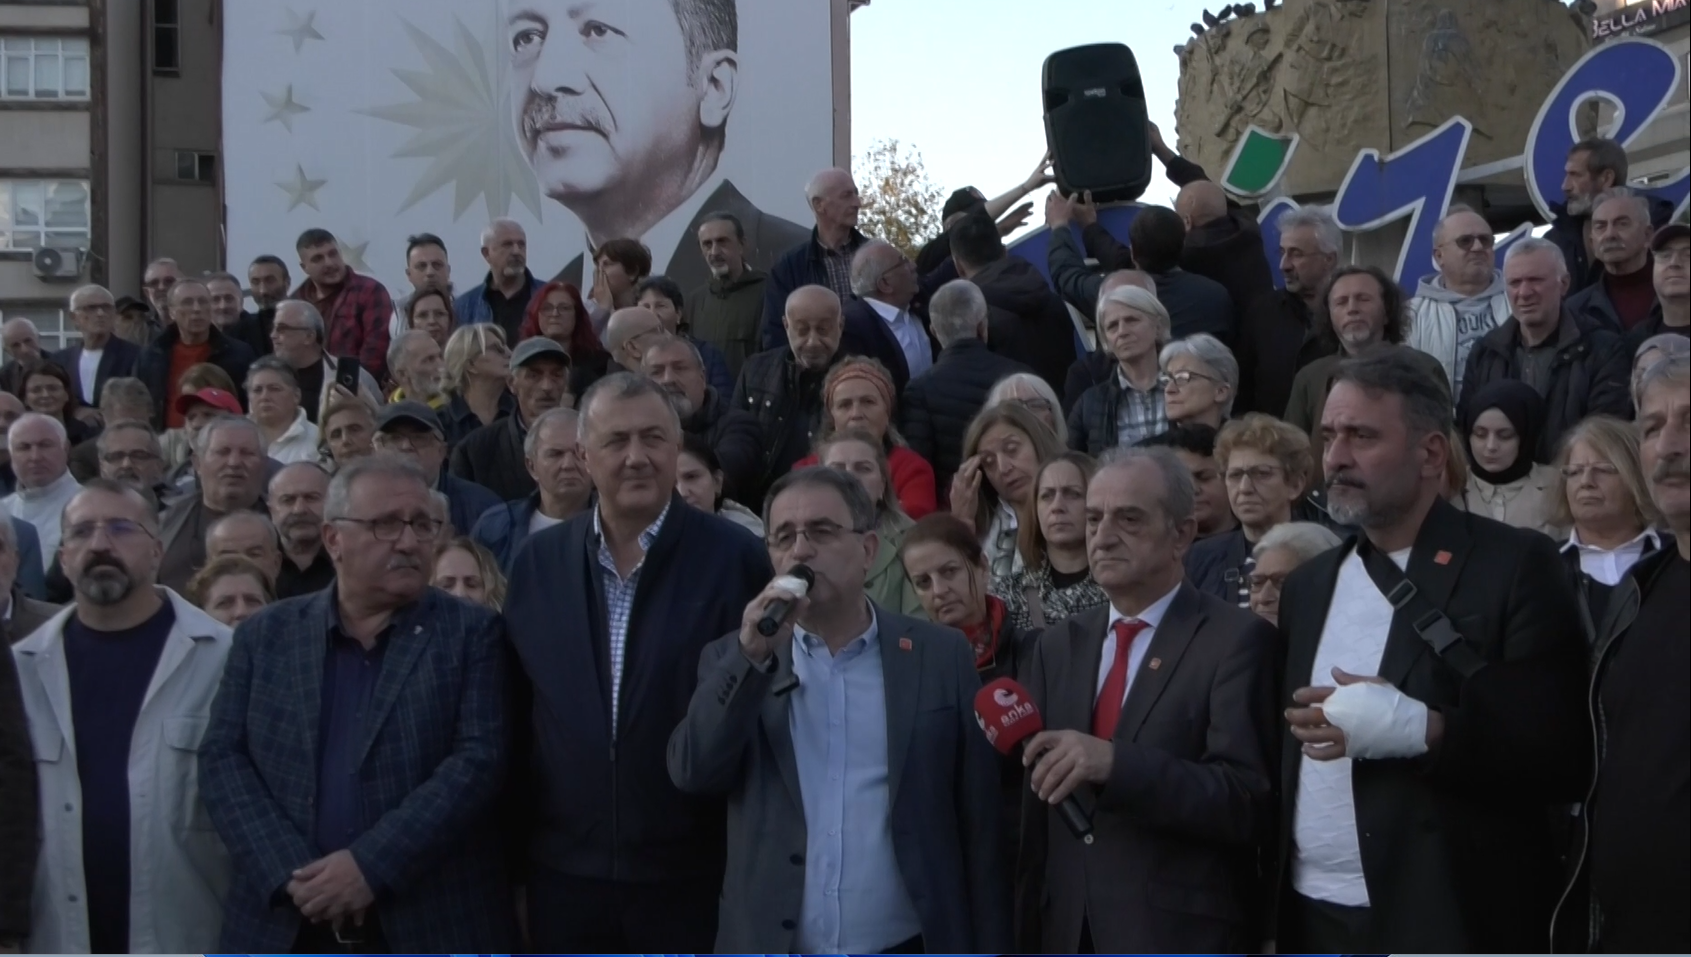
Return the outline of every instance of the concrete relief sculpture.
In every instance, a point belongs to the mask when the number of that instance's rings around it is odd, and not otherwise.
[[[1271,9],[1211,24],[1179,50],[1182,71],[1176,121],[1180,152],[1218,174],[1250,126],[1278,135],[1298,134],[1303,144],[1287,171],[1282,186],[1296,196],[1336,191],[1360,149],[1398,150],[1461,114],[1474,128],[1465,161],[1470,167],[1517,155],[1536,107],[1589,45],[1583,31],[1557,0],[1492,0],[1466,4],[1453,0],[1287,0]]]

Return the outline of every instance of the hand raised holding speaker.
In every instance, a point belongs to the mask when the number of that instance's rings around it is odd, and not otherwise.
[[[1071,217],[1083,228],[1096,223],[1098,214],[1091,191],[1086,191],[1070,198]]]
[[[747,659],[761,667],[766,665],[779,642],[790,640],[794,623],[808,606],[807,594],[815,576],[805,565],[797,565],[786,574],[778,576],[747,605],[742,621],[739,644]]]
[[[1052,154],[1048,148],[1039,163],[1023,184],[1024,192],[1029,192],[1056,181],[1052,172]]]

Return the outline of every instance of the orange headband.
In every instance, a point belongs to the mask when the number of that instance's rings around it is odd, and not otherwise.
[[[872,383],[880,394],[890,414],[895,405],[893,384],[889,378],[870,365],[863,363],[856,363],[841,368],[834,378],[828,389],[825,399],[827,406],[831,409],[835,392],[843,383],[855,379],[860,379]]]

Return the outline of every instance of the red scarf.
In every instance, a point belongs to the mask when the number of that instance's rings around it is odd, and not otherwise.
[[[987,610],[986,621],[962,629],[964,634],[971,644],[975,655],[977,670],[990,666],[994,660],[1000,635],[1006,614],[1006,606],[1002,600],[990,594],[986,596]]]

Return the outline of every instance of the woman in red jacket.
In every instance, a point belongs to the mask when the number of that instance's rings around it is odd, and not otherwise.
[[[839,361],[829,372],[823,384],[824,412],[818,441],[825,440],[837,432],[861,431],[877,437],[886,449],[894,488],[901,508],[914,521],[937,509],[935,474],[931,464],[909,448],[892,423],[895,410],[893,378],[877,359],[852,356]],[[795,469],[819,464],[814,453],[794,465]]]

